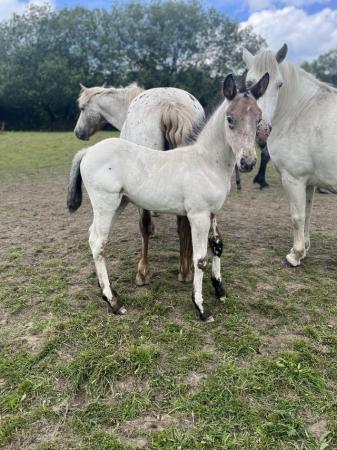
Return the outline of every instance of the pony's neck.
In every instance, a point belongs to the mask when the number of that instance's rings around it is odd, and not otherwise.
[[[200,152],[204,154],[210,162],[228,172],[232,173],[235,165],[235,157],[233,152],[227,141],[225,131],[225,114],[228,106],[228,102],[226,99],[214,113],[209,120],[200,134],[196,141]]]
[[[111,90],[107,89],[106,93],[100,95],[98,100],[98,104],[101,110],[101,112],[106,121],[112,125],[120,131],[126,119],[128,109],[132,100],[141,92],[140,88],[138,91],[127,88],[123,88],[121,89],[117,89]]]
[[[285,61],[280,67],[283,78],[283,87],[281,88],[273,121],[273,125],[280,126],[286,125],[287,123],[292,124],[308,106],[317,94],[322,89],[322,84],[312,76],[296,65]]]

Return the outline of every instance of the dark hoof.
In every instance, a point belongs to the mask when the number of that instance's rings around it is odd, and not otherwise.
[[[102,295],[102,299],[107,303],[111,312],[116,315],[122,315],[126,314],[127,311],[125,307],[120,303],[119,304],[118,299],[115,304],[111,305],[110,301],[109,301],[105,295]],[[117,297],[117,292],[114,290],[112,290],[114,297]]]
[[[267,190],[271,187],[270,186],[267,182],[266,184],[260,185],[260,189],[263,190]]]
[[[200,318],[203,322],[207,323],[214,322],[214,319],[211,312],[208,309],[204,308],[204,312],[202,313],[200,313]]]

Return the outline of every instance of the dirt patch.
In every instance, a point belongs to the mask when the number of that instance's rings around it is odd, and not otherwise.
[[[270,336],[264,336],[263,343],[259,349],[261,354],[266,355],[273,354],[286,351],[291,349],[293,341],[299,339],[304,340],[308,340],[305,336],[288,333],[281,333],[276,335]]]
[[[316,422],[308,426],[308,430],[315,436],[317,440],[320,440],[323,436],[327,434],[328,430],[328,424],[326,420],[325,419],[321,419]]]

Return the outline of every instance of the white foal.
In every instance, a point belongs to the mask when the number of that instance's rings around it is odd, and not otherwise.
[[[95,87],[87,88],[83,86],[78,100],[81,112],[74,131],[76,136],[80,139],[86,140],[108,122],[120,131],[120,137],[127,140],[143,146],[158,150],[168,150],[186,144],[194,126],[204,121],[204,112],[200,103],[190,94],[183,90],[175,88],[156,88],[145,90],[133,84],[124,88],[104,87]],[[142,248],[135,282],[139,286],[150,283],[150,272],[148,256],[149,237],[155,232],[150,211],[141,210],[141,217],[139,223],[142,239]],[[190,226],[186,217],[177,217],[178,232],[180,240],[180,267],[178,277],[179,281],[191,281],[192,247]]]
[[[269,50],[260,52],[255,56],[244,50],[244,59],[249,70],[246,78],[248,86],[260,77],[261,73],[268,71],[270,75],[270,83],[265,95],[259,102],[265,120],[272,123],[273,130],[268,141],[268,147],[272,161],[281,176],[282,184],[288,197],[289,202],[294,234],[293,246],[286,258],[290,266],[298,266],[309,250],[310,244],[309,229],[314,190],[316,186],[337,194],[337,136],[335,123],[337,114],[337,89],[330,86],[316,79],[297,65],[285,61],[287,49],[286,43],[276,54]]]
[[[192,233],[194,275],[193,290],[193,301],[199,312],[201,319],[207,321],[213,320],[211,313],[203,304],[202,287],[203,275],[207,261],[207,244],[211,221],[216,213],[221,209],[230,189],[230,181],[236,162],[242,171],[250,171],[256,163],[256,154],[255,147],[257,128],[261,119],[261,112],[255,100],[262,96],[268,86],[269,75],[265,74],[248,92],[238,93],[232,74],[225,79],[223,89],[225,99],[199,133],[194,144],[186,147],[181,147],[171,152],[160,152],[134,144],[122,139],[107,139],[95,145],[86,152],[79,152],[74,159],[70,176],[68,206],[70,210],[75,210],[80,204],[82,178],[92,204],[94,217],[89,240],[103,297],[107,300],[115,313],[124,314],[126,309],[117,302],[116,294],[110,287],[103,251],[106,244],[111,226],[129,201],[144,209],[188,217]],[[212,271],[213,283],[218,297],[223,295],[220,267],[220,258],[215,249],[213,254]],[[216,225],[214,221],[213,226],[217,236]]]

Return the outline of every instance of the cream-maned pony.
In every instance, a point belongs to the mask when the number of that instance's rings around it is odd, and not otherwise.
[[[202,320],[208,321],[212,320],[212,314],[203,305],[202,287],[203,273],[206,267],[208,235],[214,215],[221,209],[230,189],[232,172],[236,163],[242,171],[252,170],[256,162],[255,142],[262,111],[258,107],[256,101],[265,91],[270,77],[266,73],[250,90],[243,93],[238,93],[232,74],[225,79],[223,89],[225,99],[199,133],[194,144],[168,152],[159,152],[122,139],[107,139],[75,155],[71,169],[68,196],[68,207],[70,211],[75,211],[81,203],[81,178],[86,188],[93,208],[93,223],[91,227],[89,240],[103,297],[108,302],[115,313],[124,314],[127,310],[117,302],[116,293],[111,289],[103,253],[111,226],[128,202],[148,210],[188,217],[192,233],[194,271],[193,300]],[[221,279],[220,258],[213,252],[212,269],[212,278],[216,296],[220,299],[224,294]]]
[[[309,250],[310,244],[309,227],[314,192],[316,187],[322,188],[337,194],[337,134],[336,130],[337,110],[337,89],[319,81],[297,65],[285,61],[288,46],[284,45],[276,54],[271,51],[263,51],[254,57],[248,50],[244,50],[243,57],[248,69],[246,80],[248,85],[255,82],[266,70],[270,75],[270,83],[265,95],[260,99],[259,104],[263,112],[263,120],[272,123],[273,128],[268,143],[269,152],[273,163],[281,176],[282,183],[288,197],[293,225],[294,239],[293,246],[286,258],[289,264],[293,266],[298,266]]]
[[[133,84],[125,88],[103,87],[82,88],[79,100],[79,105],[81,112],[74,131],[76,136],[80,139],[86,140],[108,122],[121,131],[120,137],[140,145],[158,150],[168,150],[186,144],[194,126],[202,122],[204,118],[204,112],[200,103],[190,94],[183,90],[175,88],[153,88],[145,91],[135,84]],[[136,284],[140,286],[149,282],[150,272],[148,258],[149,237],[155,231],[150,212],[146,210],[141,210],[140,229],[142,237],[142,249],[136,277]],[[178,217],[177,222],[180,241],[180,268],[178,276],[179,281],[190,281],[192,277],[191,269],[192,257],[192,247],[190,227],[186,217]]]

